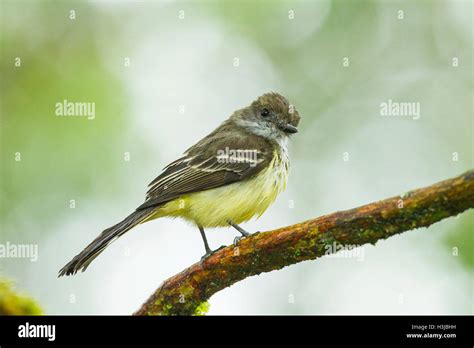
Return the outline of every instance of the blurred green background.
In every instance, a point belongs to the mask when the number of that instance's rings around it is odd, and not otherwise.
[[[455,176],[473,167],[473,1],[137,1],[129,2],[21,1],[1,0],[1,169],[0,244],[37,244],[39,260],[0,258],[0,274],[37,299],[46,314],[128,314],[135,310],[163,280],[198,260],[202,253],[201,238],[196,228],[180,221],[158,220],[138,227],[109,247],[82,275],[57,279],[57,271],[105,228],[119,221],[143,201],[147,185],[167,164],[234,112],[267,91],[276,91],[286,96],[302,116],[299,133],[292,138],[290,150],[292,168],[287,189],[261,219],[244,225],[249,230],[266,230],[374,201]],[[327,257],[242,281],[210,298],[210,314],[473,314],[474,274],[473,211],[422,230],[407,233],[363,248],[363,259]],[[389,100],[420,103],[421,118],[380,116],[380,104]],[[55,116],[55,104],[64,100],[95,103],[95,118]],[[212,247],[233,243],[234,231],[218,228],[207,233]]]

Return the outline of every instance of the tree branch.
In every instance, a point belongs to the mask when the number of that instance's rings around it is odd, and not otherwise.
[[[253,235],[240,241],[237,246],[232,245],[221,249],[201,263],[196,263],[178,274],[166,280],[134,315],[188,315],[199,314],[207,304],[207,300],[215,293],[245,278],[285,267],[302,261],[315,259],[328,253],[336,245],[354,247],[369,243],[374,244],[379,240],[410,230],[428,226],[447,217],[454,216],[474,206],[474,169],[460,176],[440,182],[431,186],[409,192],[401,196],[394,197],[349,210],[335,213],[279,229]]]

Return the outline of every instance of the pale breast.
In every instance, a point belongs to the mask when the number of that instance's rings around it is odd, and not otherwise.
[[[214,189],[193,193],[183,197],[184,205],[178,215],[193,222],[204,227],[210,227],[227,226],[229,219],[238,224],[263,214],[268,207],[274,202],[279,193],[285,189],[288,176],[289,166],[288,158],[285,151],[275,151],[274,156],[269,166],[253,178]]]

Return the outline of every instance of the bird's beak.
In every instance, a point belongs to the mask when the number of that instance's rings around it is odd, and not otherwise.
[[[284,124],[279,127],[279,128],[286,133],[291,134],[297,133],[298,131],[298,129],[290,124]]]

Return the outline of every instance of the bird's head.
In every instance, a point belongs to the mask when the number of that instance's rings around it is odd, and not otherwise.
[[[290,104],[286,98],[277,93],[267,93],[254,100],[250,106],[235,113],[232,117],[236,124],[257,135],[273,140],[278,140],[286,138],[292,134],[296,133],[300,117],[294,106]]]

